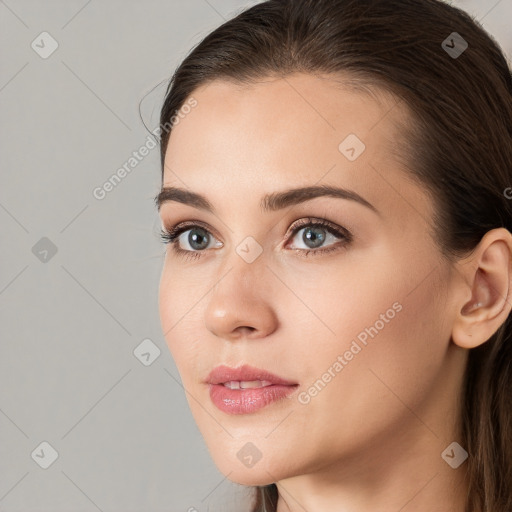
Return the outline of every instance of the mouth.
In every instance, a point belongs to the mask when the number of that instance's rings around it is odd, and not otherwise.
[[[267,371],[246,365],[236,368],[232,368],[222,365],[214,369],[207,378],[206,382],[209,386],[210,397],[214,405],[223,412],[236,415],[253,413],[270,404],[286,397],[295,391],[299,384],[280,377]]]
[[[230,381],[222,383],[219,383],[230,389],[250,389],[266,387],[276,385],[270,381],[262,380],[254,380],[252,381]]]

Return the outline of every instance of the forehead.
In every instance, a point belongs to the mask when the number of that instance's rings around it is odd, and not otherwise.
[[[227,202],[226,191],[233,191],[246,197],[254,195],[259,199],[264,193],[293,186],[305,186],[321,182],[338,185],[355,190],[375,204],[386,199],[378,197],[385,186],[388,199],[396,202],[395,194],[421,195],[421,191],[411,189],[412,184],[396,183],[405,177],[391,149],[407,122],[409,113],[405,104],[392,95],[380,89],[356,89],[341,77],[336,79],[305,74],[297,74],[282,78],[266,78],[254,83],[241,85],[233,82],[216,80],[195,90],[192,96],[198,103],[172,130],[165,157],[164,185],[188,187],[211,198],[213,202]],[[349,160],[343,151],[355,142],[359,156],[354,160]],[[379,175],[395,186],[392,194]]]
[[[166,165],[184,170],[204,169],[205,164],[211,172],[219,164],[224,172],[231,168],[260,170],[276,166],[283,170],[291,166],[294,172],[300,171],[297,167],[316,165],[329,168],[340,156],[339,145],[349,134],[355,134],[365,145],[365,155],[379,153],[383,156],[388,149],[385,144],[396,129],[394,121],[402,112],[404,106],[397,106],[397,100],[389,94],[376,90],[373,95],[367,92],[355,91],[340,78],[336,81],[330,78],[301,74],[297,74],[284,78],[266,78],[250,85],[217,80],[195,90],[192,95],[198,104],[172,130],[166,153]],[[356,161],[350,167],[358,167]]]

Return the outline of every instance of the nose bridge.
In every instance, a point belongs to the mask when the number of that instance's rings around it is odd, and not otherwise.
[[[269,300],[268,275],[267,263],[262,252],[254,258],[255,241],[245,240],[233,249],[233,253],[227,258],[219,279],[212,289],[208,299],[208,304],[205,310],[205,324],[210,331],[217,336],[225,338],[234,338],[239,337],[242,329],[249,329],[252,337],[266,336],[275,329],[276,321],[276,315],[273,307]]]

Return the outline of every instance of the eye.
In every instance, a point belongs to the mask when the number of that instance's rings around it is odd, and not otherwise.
[[[320,253],[324,254],[333,251],[337,250],[346,245],[352,241],[352,235],[344,228],[335,225],[323,219],[317,219],[307,218],[300,221],[292,226],[292,240],[296,238],[299,233],[303,231],[302,236],[298,237],[300,242],[306,247],[292,247],[292,249],[299,251],[300,255],[307,256],[313,253]],[[336,242],[336,239],[341,240],[341,243],[331,244],[324,248],[322,245],[329,242]]]
[[[209,230],[196,222],[194,223],[183,224],[176,226],[169,230],[162,229],[161,234],[162,243],[171,244],[174,251],[180,256],[196,258],[201,256],[200,252],[208,249],[212,238],[214,239]],[[220,241],[213,245],[217,248],[223,246]],[[184,249],[179,245],[184,245],[190,247]]]
[[[352,236],[348,230],[323,219],[306,218],[297,222],[290,228],[291,234],[289,238],[294,239],[301,231],[305,231],[300,238],[305,247],[292,247],[299,255],[304,256],[311,254],[321,254],[341,249],[352,241]],[[161,238],[164,244],[171,244],[174,252],[178,255],[187,258],[197,258],[202,256],[202,252],[212,247],[211,243],[216,240],[208,229],[197,221],[191,221],[183,223],[168,230],[161,230]],[[327,242],[335,241],[340,239],[340,243],[330,244],[325,248],[321,246]],[[216,241],[212,246],[217,248],[224,246],[222,242]]]

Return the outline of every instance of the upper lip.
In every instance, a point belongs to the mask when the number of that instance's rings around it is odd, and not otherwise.
[[[249,365],[243,365],[239,367],[233,368],[224,365],[220,365],[212,370],[206,379],[206,382],[212,384],[223,384],[232,381],[268,381],[276,385],[296,385],[297,383],[289,381],[273,374],[263,369],[256,368]]]

